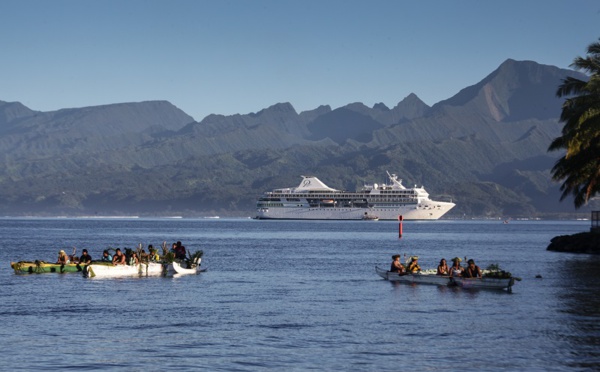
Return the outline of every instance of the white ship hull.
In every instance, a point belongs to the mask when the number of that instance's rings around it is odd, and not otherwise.
[[[303,177],[301,184],[295,188],[276,189],[270,192],[266,192],[257,201],[256,219],[322,220],[397,220],[401,215],[404,220],[436,220],[440,218],[456,205],[451,202],[432,201],[423,187],[405,188],[397,177],[388,173],[391,183],[366,185],[359,191],[355,192],[340,191],[329,187],[315,177]]]
[[[383,209],[375,208],[371,209],[357,208],[316,208],[294,207],[271,207],[267,209],[261,209],[257,210],[256,219],[281,219],[304,220],[362,220],[365,212],[378,217],[381,220],[398,220],[398,216],[402,216],[403,220],[437,220],[450,210],[454,205],[453,203],[441,202],[436,202],[434,205],[421,207],[409,206],[390,209]]]

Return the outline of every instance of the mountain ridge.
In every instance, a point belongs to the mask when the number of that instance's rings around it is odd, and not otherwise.
[[[378,102],[371,108],[357,101],[335,109],[325,105],[298,113],[290,102],[279,102],[253,113],[229,115],[210,114],[198,122],[167,101],[151,101],[65,109],[49,112],[34,111],[17,102],[0,102],[0,213],[69,214],[121,213],[201,215],[205,214],[252,215],[255,198],[265,190],[296,185],[300,174],[314,174],[332,187],[350,190],[382,177],[387,169],[411,183],[424,184],[431,195],[450,196],[458,204],[447,217],[521,216],[526,217],[575,215],[576,211],[568,202],[560,203],[558,185],[551,180],[549,171],[558,155],[546,151],[551,140],[559,134],[562,126],[558,121],[562,101],[555,96],[556,88],[566,76],[585,78],[583,74],[533,62],[508,59],[478,83],[464,88],[451,97],[429,106],[412,92],[392,108]]]

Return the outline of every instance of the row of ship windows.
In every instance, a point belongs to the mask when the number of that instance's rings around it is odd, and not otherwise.
[[[257,208],[281,207],[285,207],[283,203],[276,203],[262,202],[257,204]],[[387,204],[384,206],[382,205],[374,206],[370,209],[379,210],[375,208],[384,208],[388,209],[391,208],[406,207],[406,204]],[[330,206],[325,206],[320,208],[325,208],[334,210],[341,209],[347,209],[345,208],[338,208]],[[302,204],[298,204],[294,207],[307,207],[306,205]],[[425,207],[425,209],[432,209],[436,207]],[[293,207],[289,203],[286,207]],[[412,202],[408,205],[414,205]],[[315,206],[311,206],[311,208],[315,208]],[[441,206],[436,206],[439,208]],[[414,207],[417,208],[417,206]]]
[[[369,198],[369,200],[376,202],[389,202],[414,203],[418,198]],[[334,202],[339,204],[352,202],[355,203],[362,203],[367,202],[366,200],[356,199],[348,199],[346,200],[342,199],[338,199],[334,201],[333,199],[329,200],[321,200],[311,199],[307,202],[313,203],[324,202],[329,204],[333,204]],[[258,202],[280,202],[283,201],[279,198],[261,198]],[[288,198],[286,202],[301,202],[301,199],[294,199]]]
[[[416,197],[418,193],[410,192],[396,192],[394,193],[388,192],[384,193],[378,194],[372,194],[366,193],[362,195],[330,194],[315,194],[308,196],[310,198],[325,198],[338,199],[342,198],[351,199],[367,197],[369,198],[384,197]],[[303,195],[293,195],[285,196],[289,200],[296,198],[307,198],[307,193]],[[279,198],[279,195],[274,195],[273,199],[274,198]]]

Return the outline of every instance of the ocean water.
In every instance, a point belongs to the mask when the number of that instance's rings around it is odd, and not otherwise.
[[[260,221],[239,219],[12,219],[0,219],[0,315],[5,324],[0,330],[0,364],[3,370],[99,370],[158,371],[203,369],[212,371],[305,370],[503,370],[600,370],[600,257],[549,252],[545,250],[553,236],[589,230],[588,221],[454,221],[403,222],[403,238],[398,239],[398,222],[374,221]],[[78,274],[14,275],[9,262],[24,260],[55,260],[58,250],[86,249],[97,259],[106,247],[131,247],[180,240],[190,250],[203,249],[205,273],[191,276],[112,279],[87,279]],[[483,269],[494,262],[521,279],[511,292],[396,284],[381,279],[373,272],[376,265],[387,267],[395,254],[419,255],[422,268],[434,268],[442,257],[449,259],[455,256],[473,258]]]

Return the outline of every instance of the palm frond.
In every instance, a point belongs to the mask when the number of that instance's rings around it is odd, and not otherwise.
[[[589,199],[600,192],[600,41],[588,45],[588,56],[575,58],[571,66],[590,75],[589,81],[585,81],[572,77],[568,77],[563,80],[556,93],[557,97],[567,97],[562,106],[560,121],[564,123],[560,137],[555,138],[549,145],[548,151],[565,150],[564,156],[558,159],[551,171],[553,179],[562,183],[560,188],[562,192],[560,201],[572,195],[575,207],[579,208],[587,203]]]

